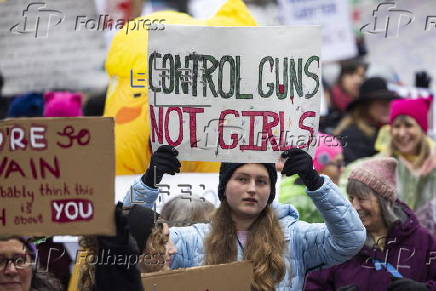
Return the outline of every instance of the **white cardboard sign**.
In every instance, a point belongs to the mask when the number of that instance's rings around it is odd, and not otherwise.
[[[352,30],[351,13],[349,6],[348,1],[338,0],[279,0],[279,11],[282,22],[287,25],[322,25],[322,49],[323,61],[336,61],[351,58],[357,55],[357,48],[355,44],[355,38]]]
[[[179,160],[188,160],[235,162],[275,162],[282,151],[293,147],[298,147],[312,154],[316,143],[314,135],[318,129],[320,100],[322,91],[321,82],[321,61],[320,57],[321,37],[320,28],[316,26],[294,27],[212,27],[190,26],[167,26],[165,30],[149,33],[148,68],[151,139],[154,150],[162,144],[168,144],[176,147],[180,151]]]

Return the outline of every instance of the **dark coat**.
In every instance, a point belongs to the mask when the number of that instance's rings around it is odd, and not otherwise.
[[[368,290],[373,291],[386,290],[393,277],[390,272],[383,268],[376,270],[372,259],[377,259],[382,262],[387,262],[400,272],[403,277],[411,279],[418,282],[426,282],[428,290],[436,290],[436,240],[428,231],[419,224],[415,215],[411,209],[402,204],[402,209],[408,217],[404,222],[399,221],[394,224],[389,231],[385,249],[364,247],[359,253],[350,260],[342,264],[323,270],[319,270],[309,273],[304,290],[336,290],[339,288],[352,285],[357,286],[359,291]]]
[[[368,136],[360,129],[354,124],[352,124],[343,130],[340,134],[341,140],[345,141],[343,148],[343,154],[345,163],[347,164],[361,158],[374,156],[377,152],[375,149],[375,144],[377,136],[377,132],[372,136]]]

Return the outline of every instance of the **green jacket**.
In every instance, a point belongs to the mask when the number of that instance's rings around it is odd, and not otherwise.
[[[413,209],[416,210],[424,206],[436,197],[436,168],[426,175],[414,175],[400,158],[398,161],[397,171],[398,194],[399,198],[407,204]]]
[[[308,197],[307,192],[306,186],[296,183],[299,176],[297,174],[287,177],[283,175],[280,185],[279,197],[278,199],[280,203],[285,204],[290,204],[294,206],[298,211],[300,220],[302,220],[311,223],[325,222],[310,198]]]

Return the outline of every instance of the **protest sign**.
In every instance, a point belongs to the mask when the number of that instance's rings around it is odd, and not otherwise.
[[[65,234],[74,235],[98,234],[110,235],[115,233],[114,214],[114,139],[112,118],[24,118],[0,121],[0,235],[44,236]]]
[[[0,1],[0,54],[1,72],[5,79],[4,87],[2,91],[3,95],[24,94],[22,93],[45,91],[49,89],[64,88],[71,90],[104,90],[108,83],[108,78],[104,70],[106,51],[103,31],[115,31],[116,19],[109,26],[108,15],[97,15],[94,1],[82,0],[73,1],[67,0],[45,0],[43,1]]]
[[[218,173],[180,173],[176,175],[164,175],[161,182],[158,185],[159,191],[159,195],[156,201],[156,209],[159,213],[163,205],[174,197],[181,195],[197,196],[213,204],[217,207],[219,206],[219,199],[217,193],[219,177],[218,178]],[[130,191],[131,187],[136,179],[139,179],[141,175],[119,175],[115,177],[115,195],[116,201],[123,201],[125,195],[133,195]],[[132,201],[134,201],[134,196],[132,196]]]
[[[251,290],[250,286],[253,279],[253,268],[250,262],[246,261],[236,262],[227,264],[203,266],[177,270],[142,274],[142,280],[143,286],[146,291],[172,291],[176,289],[180,291],[230,290],[247,291]]]
[[[173,198],[180,195],[193,195],[202,198],[218,207],[220,203],[218,196],[218,191],[219,173],[179,173],[176,175],[164,175],[161,182],[158,185],[159,191],[159,195],[156,201],[156,209],[159,213],[163,205],[164,204]],[[119,175],[115,177],[115,201],[123,201],[125,195],[130,195],[130,188],[136,179],[140,179],[141,175]],[[276,192],[279,193],[280,187],[281,175],[279,175],[276,185]],[[278,201],[278,195],[276,195],[274,200]],[[130,200],[134,201],[134,196],[132,196]],[[141,202],[134,202],[139,204]]]
[[[336,0],[278,0],[281,22],[287,25],[322,25],[322,51],[323,61],[334,61],[346,59],[353,57],[357,55],[357,49],[355,43],[354,35],[352,30],[351,13],[349,6],[348,1]]]
[[[154,150],[163,143],[177,147],[180,160],[258,162],[271,162],[276,160],[283,151],[293,147],[298,147],[313,153],[318,126],[321,91],[320,28],[315,26],[297,27],[215,27],[169,26],[163,31],[155,32],[150,31],[148,53],[149,106],[151,130],[151,140]]]
[[[362,29],[365,39],[365,44],[368,51],[366,61],[373,66],[378,66],[387,70],[394,72],[396,78],[404,84],[413,85],[415,82],[415,73],[418,71],[427,71],[430,76],[436,76],[436,67],[433,60],[436,47],[436,41],[427,41],[433,38],[436,32],[435,17],[435,2],[431,0],[414,1],[400,0],[398,1],[389,1],[378,3],[373,1],[364,6],[360,13],[361,17],[360,28],[366,25],[366,29]],[[435,82],[430,82],[430,88],[435,89]],[[409,23],[410,18],[413,20]],[[419,45],[423,43],[427,45]]]

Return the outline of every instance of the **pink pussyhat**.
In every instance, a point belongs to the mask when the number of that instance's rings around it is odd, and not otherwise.
[[[83,116],[82,109],[82,101],[83,97],[80,93],[62,92],[55,92],[51,91],[44,94],[44,108],[43,117],[76,117]]]
[[[400,99],[392,101],[391,105],[391,109],[389,118],[389,122],[391,125],[397,116],[402,115],[413,117],[423,130],[424,132],[428,132],[428,115],[430,108],[432,98],[420,98],[418,99]]]
[[[332,162],[340,153],[341,155],[343,151],[341,143],[333,136],[328,134],[318,133],[318,146],[315,153],[313,161],[314,167],[318,172],[323,170],[328,163]]]

